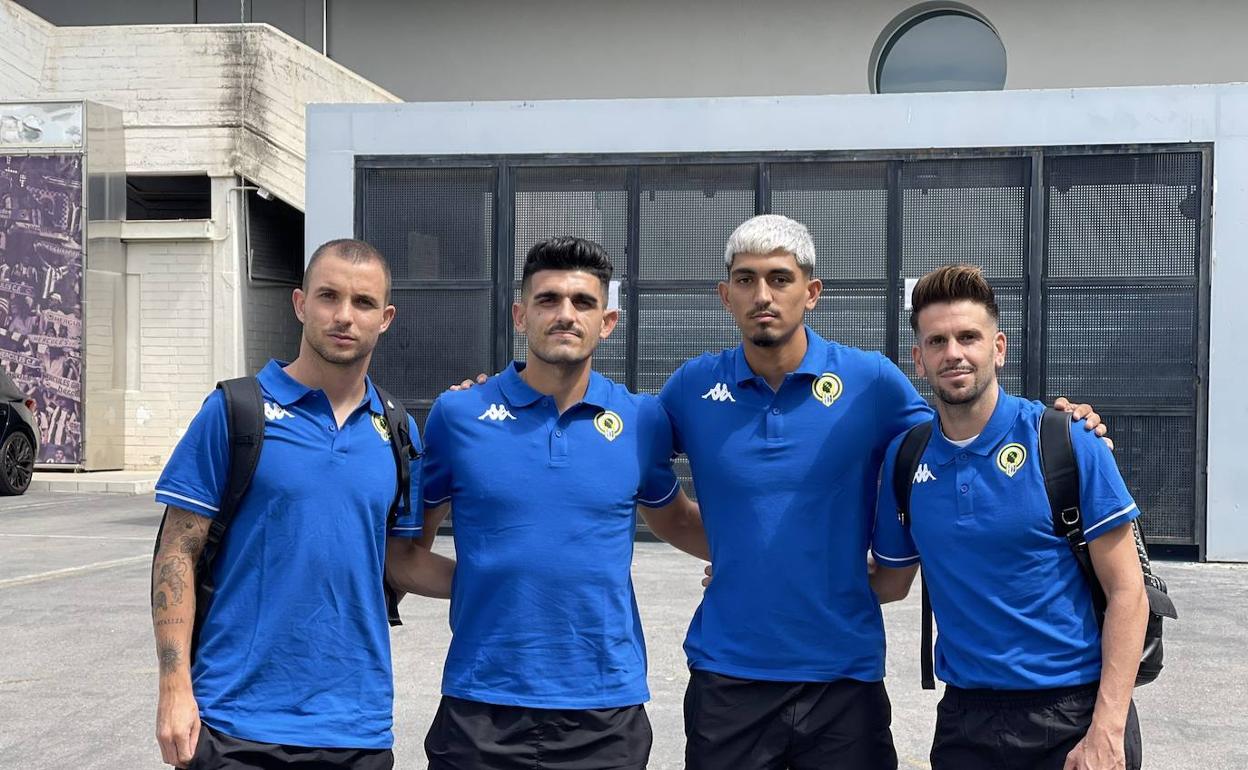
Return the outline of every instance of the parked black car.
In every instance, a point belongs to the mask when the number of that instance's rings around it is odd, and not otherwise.
[[[39,434],[33,412],[36,402],[20,390],[4,370],[0,369],[0,457],[0,495],[21,495],[29,487],[38,450]]]

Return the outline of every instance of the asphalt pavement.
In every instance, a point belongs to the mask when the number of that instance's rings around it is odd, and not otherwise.
[[[148,608],[148,564],[161,510],[148,497],[32,492],[21,498],[0,498],[0,768],[145,770],[163,767],[154,740],[156,665]],[[1145,744],[1145,768],[1248,769],[1248,710],[1240,702],[1248,681],[1248,565],[1168,563],[1158,564],[1182,616],[1166,630],[1167,668],[1157,682],[1136,691]],[[662,544],[638,543],[634,561],[634,581],[648,641],[652,702],[647,706],[655,734],[651,769],[674,770],[682,766],[681,703],[687,675],[680,643],[700,593],[701,563]],[[405,625],[393,631],[396,684],[396,767],[423,768],[422,738],[437,706],[441,666],[449,636],[446,603],[411,596],[404,603]],[[918,596],[884,609],[889,642],[887,682],[894,706],[894,733],[902,768],[925,768],[938,693],[918,688]],[[451,554],[450,540],[439,537],[438,550]]]

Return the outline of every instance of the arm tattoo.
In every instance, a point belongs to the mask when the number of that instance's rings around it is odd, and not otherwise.
[[[182,602],[184,588],[186,587],[186,574],[188,570],[188,564],[184,559],[178,558],[166,560],[161,564],[156,585],[167,584],[172,594],[172,604],[176,605]]]
[[[164,591],[158,591],[153,601],[153,612],[167,610],[167,598]]]
[[[176,671],[181,661],[182,655],[180,646],[176,642],[170,641],[162,641],[159,651],[160,670],[162,674],[168,674]]]
[[[202,538],[187,535],[183,536],[179,539],[179,549],[182,554],[189,555],[197,555],[202,545]]]

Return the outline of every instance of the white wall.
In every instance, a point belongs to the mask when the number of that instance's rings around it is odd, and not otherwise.
[[[1239,394],[1248,375],[1248,313],[1242,312],[1239,288],[1248,284],[1248,219],[1241,214],[1248,209],[1248,86],[1189,86],[923,95],[456,103],[428,103],[397,105],[314,105],[309,108],[306,245],[353,235],[353,159],[356,154],[650,153],[664,152],[900,149],[1055,145],[1214,142],[1214,206],[1209,398],[1207,555],[1209,559],[1248,561],[1248,482],[1241,437],[1248,434],[1248,401]]]

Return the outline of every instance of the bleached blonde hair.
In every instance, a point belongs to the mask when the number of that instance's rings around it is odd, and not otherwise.
[[[724,259],[726,267],[730,270],[736,255],[746,253],[768,255],[780,250],[793,254],[799,266],[808,276],[812,274],[816,263],[816,255],[813,240],[806,226],[797,221],[781,215],[763,214],[747,220],[737,227],[727,241]]]

